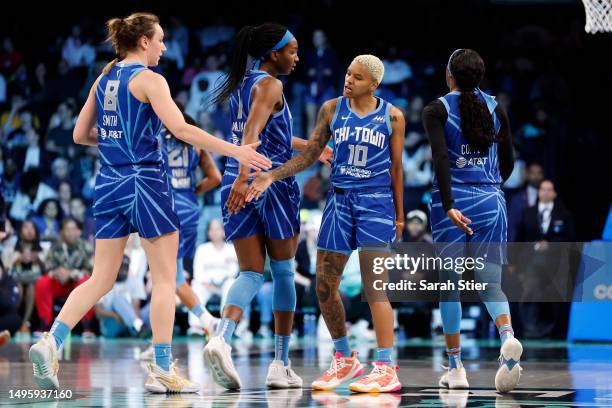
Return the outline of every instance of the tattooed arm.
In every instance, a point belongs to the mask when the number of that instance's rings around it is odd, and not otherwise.
[[[246,201],[249,202],[260,197],[263,192],[275,181],[283,179],[294,175],[302,171],[312,165],[319,157],[325,148],[331,136],[330,124],[336,108],[337,99],[333,99],[325,102],[320,109],[318,115],[316,124],[307,145],[300,154],[294,157],[282,165],[269,172],[258,172],[255,178],[249,187],[246,197]]]
[[[404,146],[405,126],[405,120],[402,112],[397,107],[392,107],[390,113],[390,117],[392,132],[390,139],[391,161],[391,173],[392,187],[394,199],[396,222],[396,240],[399,240],[402,235],[403,230],[404,216],[403,199],[404,201],[404,188],[402,158]]]

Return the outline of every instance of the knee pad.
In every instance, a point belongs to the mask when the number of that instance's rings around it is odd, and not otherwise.
[[[287,311],[294,312],[296,307],[296,293],[294,279],[294,257],[286,260],[270,260],[270,264],[273,281],[273,310],[278,311]]]
[[[244,311],[251,303],[254,297],[264,283],[264,278],[263,274],[251,271],[241,271],[229,290],[225,303],[225,305],[232,305],[238,307]]]

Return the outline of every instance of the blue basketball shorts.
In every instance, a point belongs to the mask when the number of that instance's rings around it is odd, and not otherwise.
[[[327,251],[343,253],[348,255],[356,249],[362,248],[387,246],[395,240],[396,233],[395,218],[395,208],[392,193],[389,189],[375,190],[349,190],[331,189],[328,194],[318,238],[318,248]]]
[[[222,203],[222,212],[225,234],[228,241],[244,238],[261,233],[266,237],[277,240],[287,239],[299,233],[300,227],[299,207],[300,201],[300,191],[294,176],[273,183],[263,194],[259,200],[249,203],[237,214],[229,214],[226,205],[233,183],[237,175],[227,170],[222,179],[221,199]]]
[[[142,238],[154,238],[179,229],[179,220],[175,211],[174,202],[166,172],[162,164],[145,165],[102,166],[96,178],[93,211],[96,229],[95,238],[115,238],[124,237],[136,231]]]

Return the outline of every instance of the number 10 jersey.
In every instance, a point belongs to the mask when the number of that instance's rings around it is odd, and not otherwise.
[[[342,96],[338,98],[335,114],[330,124],[334,153],[331,177],[331,181],[334,186],[345,189],[364,188],[390,188],[391,184],[390,169],[391,162],[390,147],[389,143],[392,132],[390,120],[390,110],[392,105],[377,96],[377,106],[375,110],[361,117],[350,108],[349,99]]]

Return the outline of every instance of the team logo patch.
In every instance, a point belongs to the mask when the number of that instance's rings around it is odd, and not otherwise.
[[[383,116],[377,116],[375,117],[374,117],[373,121],[383,122],[385,119],[385,117]]]
[[[463,168],[467,164],[467,160],[463,157],[462,156],[458,158],[456,162],[456,166],[459,168]]]

